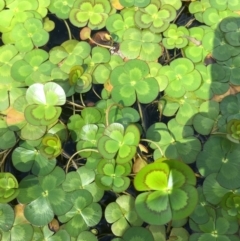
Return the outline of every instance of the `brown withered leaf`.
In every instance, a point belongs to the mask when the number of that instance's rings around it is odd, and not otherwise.
[[[89,27],[85,27],[81,29],[80,34],[80,39],[82,40],[86,40],[90,38],[91,34],[91,29]]]
[[[212,99],[213,100],[217,102],[221,102],[223,98],[229,95],[234,95],[240,92],[240,86],[229,85],[231,86],[229,87],[228,91],[223,94],[219,95],[214,95]]]
[[[134,162],[133,166],[132,170],[133,168],[133,173],[138,173],[143,167],[147,165],[147,162],[143,159],[141,157],[137,157]]]
[[[59,223],[57,219],[54,218],[48,225],[50,230],[54,232],[57,232],[58,231],[60,227],[59,228]]]
[[[111,46],[112,44],[112,40],[110,35],[108,31],[99,31],[94,34],[93,35],[89,41],[89,42],[92,46],[96,46],[98,44]]]
[[[110,0],[112,7],[118,10],[120,10],[124,8],[121,4],[119,0]]]

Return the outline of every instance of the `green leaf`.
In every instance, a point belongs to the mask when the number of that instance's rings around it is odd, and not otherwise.
[[[238,168],[240,164],[238,156],[239,154],[239,146],[222,137],[213,136],[208,139],[209,140],[205,143],[203,151],[200,152],[197,158],[197,166],[199,171],[203,176],[207,176],[212,173],[217,173],[216,179],[222,187],[230,189],[235,189],[240,187],[239,182],[240,182],[239,177],[240,179]]]
[[[139,57],[141,59],[147,61],[156,61],[162,54],[162,50],[159,44],[161,40],[161,36],[162,35],[153,33],[148,30],[140,30],[136,28],[130,28],[126,30],[125,29],[123,36],[123,40],[120,45],[120,50],[123,55],[129,59],[134,59]]]
[[[21,142],[19,147],[15,148],[12,154],[12,160],[14,167],[18,170],[22,172],[27,172],[31,170],[33,174],[38,175],[45,175],[51,172],[54,168],[56,164],[56,159],[52,159],[50,160],[39,153],[38,150],[31,146],[25,142]]]
[[[40,47],[44,45],[48,42],[49,38],[49,36],[48,32],[43,29],[43,25],[42,21],[36,18],[29,18],[23,23],[16,23],[11,33],[11,36],[15,43],[16,48],[20,51],[23,52],[27,52],[31,50],[35,47]]]
[[[124,195],[122,195],[116,199],[116,202],[109,203],[105,210],[105,217],[108,223],[113,223],[111,227],[113,233],[117,236],[122,236],[125,231],[131,226],[128,225],[134,226],[138,226],[142,225],[143,221],[140,218],[136,212],[134,204],[134,198],[130,196]]]
[[[144,61],[140,60],[130,60],[123,65],[125,66],[119,66],[114,69],[111,74],[110,79],[111,83],[113,86],[112,97],[115,102],[122,103],[126,106],[132,105],[136,101],[136,97],[141,103],[149,103],[154,100],[157,96],[159,91],[158,88],[158,84],[155,78],[146,76],[149,74],[149,67]]]
[[[95,0],[90,0],[86,1],[80,0],[76,0],[69,14],[69,18],[71,23],[75,26],[78,27],[82,27],[87,25],[90,29],[95,29],[95,30],[103,28],[105,25],[107,17],[111,9],[111,7],[110,3],[102,0],[96,2],[95,4]]]
[[[192,163],[195,161],[196,157],[201,149],[201,145],[199,140],[193,136],[193,131],[192,127],[188,126],[179,125],[174,118],[168,122],[168,127],[163,123],[159,122],[154,124],[148,128],[147,133],[147,138],[157,143],[159,147],[157,149],[156,145],[150,144],[150,148],[156,149],[154,153],[154,158],[157,159],[163,156],[170,159],[179,159],[187,163]]]
[[[11,201],[16,198],[19,193],[18,184],[18,182],[14,175],[8,172],[3,172],[1,173],[0,174],[0,191],[1,189],[0,196],[0,202],[2,203],[6,203]]]
[[[132,227],[128,229],[127,229],[123,236],[123,240],[126,241],[143,241],[145,240],[154,241],[154,239],[151,232],[145,228],[141,227]]]
[[[100,153],[103,157],[107,159],[111,159],[115,157],[116,155],[116,162],[119,163],[126,163],[130,161],[133,157],[135,155],[136,149],[140,139],[140,134],[139,130],[136,126],[132,124],[128,126],[125,130],[125,134],[124,131],[124,126],[120,124],[116,123],[111,123],[105,130],[102,137],[99,138],[97,146]]]
[[[92,195],[86,190],[77,190],[73,192],[72,196],[73,204],[74,202],[72,209],[64,215],[58,217],[61,222],[66,223],[65,226],[66,231],[72,235],[70,236],[76,237],[83,231],[87,230],[89,226],[90,227],[94,226],[98,224],[101,218],[102,214],[101,206],[97,203],[92,202]]]
[[[78,168],[76,172],[71,172],[67,173],[66,178],[66,180],[64,181],[62,186],[64,191],[69,192],[80,189],[85,189],[89,191],[92,195],[93,199],[94,202],[98,202],[102,197],[104,193],[104,191],[98,187],[94,181],[95,179],[95,173],[94,171],[89,169],[85,166]]]
[[[4,231],[5,232],[9,231],[12,227],[14,222],[14,212],[12,208],[9,204],[1,203],[0,206],[0,230]]]

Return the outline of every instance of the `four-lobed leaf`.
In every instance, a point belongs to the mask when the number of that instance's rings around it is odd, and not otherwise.
[[[134,156],[136,152],[140,139],[140,134],[139,130],[137,126],[133,124],[128,125],[125,129],[122,124],[117,123],[113,123],[106,127],[105,129],[102,136],[99,138],[97,146],[100,153],[103,157],[107,159],[111,159],[115,158],[117,163],[121,163],[122,164],[130,162],[130,161]]]
[[[122,66],[119,66],[114,69],[111,74],[110,79],[111,83],[113,87],[111,94],[114,101],[125,106],[130,106],[135,103],[135,101],[146,104],[152,102],[157,96],[159,92],[159,87],[158,83],[154,77],[148,76],[149,72],[149,67],[145,61],[139,60],[131,60],[127,62]]]
[[[143,220],[153,225],[161,225],[173,220],[183,219],[192,213],[196,206],[198,198],[197,190],[195,189],[196,179],[193,172],[190,167],[180,161],[172,160],[158,160],[153,163],[147,165],[139,171],[134,179],[134,186],[139,191],[145,191],[138,195],[135,202],[136,211]]]

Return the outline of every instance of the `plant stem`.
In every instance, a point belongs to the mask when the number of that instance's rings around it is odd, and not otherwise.
[[[83,149],[76,152],[70,157],[67,163],[66,167],[66,171],[65,171],[67,174],[69,167],[70,163],[74,157],[78,154],[82,152],[89,151],[99,153],[99,151],[98,150],[89,148],[90,149]]]
[[[83,98],[81,92],[80,94],[80,99],[83,106],[86,107],[86,105],[84,103]]]
[[[97,93],[94,88],[93,86],[92,89],[95,95],[101,100],[102,99]]]
[[[155,145],[160,152],[162,156],[163,158],[164,156],[164,155],[159,145],[155,142],[151,140],[147,139],[141,139],[141,141],[145,141]]]
[[[68,32],[69,38],[70,41],[72,38],[71,30],[70,29],[68,24],[66,20],[63,20],[63,22],[64,22]]]
[[[66,102],[69,104],[71,104],[71,105],[79,108],[84,109],[84,106],[79,105],[73,102],[67,100]]]
[[[2,159],[1,157],[0,166],[1,172],[4,172],[4,164],[6,159],[8,155],[12,150],[12,148],[8,149],[7,149],[1,152],[0,151],[0,155],[3,155]]]
[[[137,103],[140,117],[142,124],[143,129],[146,134],[146,129],[145,122],[143,116],[142,108],[140,103],[137,99]]]
[[[75,105],[73,105],[73,114],[74,116],[76,112],[75,109]],[[74,104],[74,95],[72,95],[72,101]]]
[[[115,46],[104,45],[97,42],[90,37],[89,38],[92,42],[98,46],[106,48],[113,49],[114,47]]]
[[[122,106],[120,104],[114,103],[110,105],[106,110],[106,117],[105,115],[106,122],[106,126],[110,125],[109,124],[109,120],[108,117],[109,119],[109,114],[110,110],[113,106],[117,106],[121,108]]]

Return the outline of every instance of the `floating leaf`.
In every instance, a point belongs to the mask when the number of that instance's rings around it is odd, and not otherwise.
[[[149,30],[153,32],[158,33],[165,31],[169,26],[170,22],[175,19],[176,15],[176,10],[173,6],[175,5],[173,4],[161,4],[161,2],[157,1],[152,1],[150,4],[143,9],[139,9],[135,14],[134,19],[136,23],[136,25],[140,28],[149,28]]]
[[[117,236],[122,236],[125,231],[131,226],[141,226],[143,222],[140,218],[136,212],[134,203],[135,199],[131,196],[123,195],[116,199],[116,202],[111,202],[113,203],[108,204],[105,210],[105,217],[107,222],[109,223],[113,223],[111,227],[112,232]]]
[[[239,146],[238,144],[234,143],[223,137],[211,136],[205,144],[203,150],[199,154],[196,161],[199,172],[204,176],[207,176],[212,173],[217,173],[216,179],[222,187],[230,189],[235,189],[240,187],[240,177],[239,170],[240,162],[238,157],[240,153]]]
[[[15,148],[12,154],[12,160],[14,167],[18,170],[22,172],[27,172],[31,170],[33,174],[38,175],[45,175],[49,173],[53,170],[56,165],[56,159],[49,160],[48,158],[40,154],[38,150],[25,142],[21,142],[23,143],[20,143],[19,147]]]
[[[158,88],[158,84],[155,78],[147,76],[149,73],[149,67],[144,61],[140,60],[131,60],[127,62],[122,66],[119,66],[114,69],[111,74],[110,79],[111,83],[113,87],[111,94],[114,101],[118,103],[123,104],[126,106],[130,106],[137,100],[141,103],[147,104],[154,100],[157,96],[159,92]]]
[[[132,124],[127,126],[125,130],[123,125],[116,123],[111,123],[105,130],[102,137],[99,138],[97,146],[100,153],[103,157],[107,159],[111,159],[115,157],[117,163],[126,163],[130,161],[132,159],[136,152],[137,146],[139,142],[140,138],[140,133],[138,127]]]
[[[95,30],[103,28],[105,25],[106,20],[111,10],[111,6],[109,2],[107,1],[101,0],[95,1],[97,0],[86,0],[88,1],[82,0],[79,0],[75,1],[73,6],[69,14],[69,18],[71,23],[75,26],[79,27],[83,27],[87,25],[90,29],[95,29]]]
[[[11,36],[15,43],[16,48],[20,51],[23,52],[27,52],[31,50],[35,47],[40,47],[44,45],[48,42],[49,38],[49,35],[47,31],[43,29],[43,25],[42,21],[36,18],[29,18],[23,23],[16,23],[11,33]]]
[[[5,232],[9,231],[12,227],[14,222],[14,212],[12,208],[9,204],[1,203],[0,204],[0,230],[4,231]]]
[[[69,192],[80,189],[85,189],[89,191],[92,195],[93,199],[93,202],[97,202],[103,197],[104,191],[97,186],[94,180],[95,180],[95,173],[93,170],[89,169],[85,166],[78,168],[76,172],[71,172],[67,173],[65,181],[64,181],[62,186],[64,191]]]
[[[18,184],[18,182],[14,175],[8,172],[1,172],[0,175],[0,203],[7,203],[11,201],[17,197],[19,193]]]
[[[193,136],[193,129],[189,126],[185,126],[178,124],[176,120],[173,119],[168,122],[168,125],[160,122],[156,123],[149,127],[147,131],[147,138],[152,140],[159,145],[160,149],[157,148],[156,145],[151,144],[150,147],[156,149],[154,153],[154,158],[157,159],[164,156],[170,159],[178,159],[183,161],[186,163],[193,163],[196,159],[197,156],[201,149],[201,143],[197,138]]]
[[[196,206],[198,197],[196,189],[193,187],[196,183],[196,179],[191,169],[184,163],[174,160],[159,161],[147,165],[138,172],[134,180],[134,186],[139,191],[147,191],[138,195],[135,202],[137,212],[142,219],[152,225],[161,225],[166,223],[171,220],[176,220],[184,218],[191,214]]]
[[[65,178],[64,171],[60,167],[56,167],[53,171],[47,175],[43,176],[39,178],[33,175],[29,175],[23,179],[20,183],[20,192],[18,196],[18,201],[21,203],[27,204],[24,210],[24,215],[29,222],[34,225],[38,226],[42,226],[46,225],[53,219],[54,215],[62,215],[71,209],[72,205],[71,199],[71,195],[65,193],[62,188],[61,185]]]
[[[87,230],[89,226],[90,227],[94,226],[98,224],[101,218],[102,214],[101,206],[97,203],[93,202],[92,195],[87,190],[81,189],[83,190],[77,190],[73,192],[72,197],[73,206],[70,211],[63,215],[59,216],[58,217],[61,222],[64,223],[65,230],[69,233],[71,233],[71,236],[76,237],[83,231]],[[78,211],[81,210],[80,212]]]
[[[97,186],[104,190],[112,190],[115,192],[122,192],[126,190],[129,186],[130,185],[130,181],[129,177],[126,177],[130,174],[131,170],[131,163],[117,164],[115,160],[108,160],[102,159],[98,164],[97,169],[96,182]]]
[[[156,34],[146,29],[142,30],[135,28],[130,28],[126,30],[125,29],[123,36],[123,40],[120,44],[120,50],[124,57],[126,57],[129,59],[134,59],[138,58],[147,61],[156,61],[162,54],[162,50],[160,45],[159,44],[162,38],[160,34]]]

